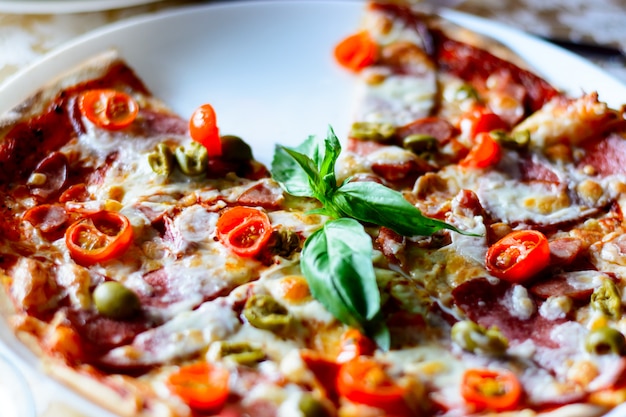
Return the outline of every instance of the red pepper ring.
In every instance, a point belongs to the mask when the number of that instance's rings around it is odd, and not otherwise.
[[[272,229],[268,215],[264,212],[255,208],[237,206],[223,212],[217,222],[216,227],[218,239],[233,252],[238,255],[244,257],[253,257],[259,254],[271,237]]]
[[[516,375],[509,371],[488,369],[467,369],[463,375],[461,387],[461,394],[465,401],[474,405],[480,410],[485,409],[496,411],[507,411],[515,409],[520,403],[522,395],[522,387]]]
[[[132,226],[126,217],[116,212],[108,211],[99,211],[73,223],[66,231],[65,236],[66,245],[73,260],[80,265],[87,266],[113,259],[125,253],[133,242],[134,236]]]
[[[531,230],[519,230],[510,233],[492,245],[488,250],[486,256],[486,267],[489,272],[497,277],[513,283],[522,283],[530,279],[549,265],[550,261],[550,250],[548,241],[545,235],[539,231]]]
[[[123,92],[110,89],[96,89],[83,92],[78,99],[78,105],[81,113],[97,126],[109,130],[118,130],[123,129],[131,125],[138,115],[139,110],[139,106],[136,100],[131,96]]]
[[[352,402],[382,409],[389,415],[407,415],[409,410],[406,400],[408,395],[407,388],[398,384],[386,374],[383,365],[372,358],[365,356],[359,356],[342,364],[337,375],[337,390],[339,394]]]
[[[201,362],[183,366],[169,376],[166,382],[167,387],[189,405],[192,409],[203,412],[217,412],[224,404],[228,398],[230,373],[224,368],[218,367],[205,362]]]

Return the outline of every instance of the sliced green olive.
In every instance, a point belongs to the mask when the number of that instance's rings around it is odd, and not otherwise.
[[[411,151],[416,154],[429,153],[437,150],[438,142],[436,138],[430,135],[426,134],[413,134],[408,136],[403,139],[403,147]]]
[[[459,101],[468,100],[466,99],[479,100],[479,95],[476,89],[472,86],[468,84],[462,84],[456,91],[454,95],[454,99]]]
[[[382,142],[388,141],[390,139],[394,136],[396,130],[394,126],[389,123],[356,122],[352,126],[350,136],[356,139],[371,141]]]
[[[273,231],[269,246],[270,252],[281,257],[288,258],[293,254],[300,249],[300,245],[301,241],[299,235],[295,232],[289,229],[281,228]]]
[[[470,320],[464,320],[454,324],[451,331],[452,340],[464,350],[480,354],[497,356],[505,354],[508,345],[508,341],[496,327],[492,327],[488,329]]]
[[[224,341],[219,343],[219,347],[218,356],[228,361],[230,361],[240,365],[253,366],[265,359],[266,355],[262,349],[254,346],[247,342],[228,342]]]
[[[591,331],[586,338],[585,343],[585,347],[588,352],[599,355],[608,354],[616,354],[622,356],[626,355],[626,339],[622,333],[617,330],[610,327],[603,327],[598,329]]]
[[[304,393],[301,398],[298,405],[301,412],[304,417],[328,417],[331,415],[328,409],[324,405],[321,400],[315,398],[312,394],[308,393]]]
[[[281,332],[286,330],[290,327],[292,320],[287,309],[273,298],[268,295],[252,295],[247,301],[244,308],[243,313],[245,317],[251,325],[257,328],[277,332]]]
[[[152,170],[158,175],[169,176],[174,168],[174,156],[170,148],[164,143],[157,144],[156,150],[148,154],[148,161]]]
[[[222,159],[234,162],[244,162],[253,159],[253,155],[251,147],[243,140],[240,137],[232,135],[226,135],[220,137],[222,149]]]
[[[595,289],[591,297],[591,308],[600,312],[614,319],[621,317],[621,296],[620,291],[616,284],[610,279],[604,279],[601,285]]]
[[[93,293],[93,298],[95,306],[99,313],[106,317],[118,320],[127,319],[132,317],[140,311],[140,301],[136,293],[127,288],[123,285],[115,281],[107,281],[97,286]]]
[[[196,142],[191,142],[188,147],[179,146],[175,151],[175,158],[182,172],[189,176],[197,176],[206,172],[208,164],[208,154],[206,148],[202,145]]]
[[[530,143],[530,132],[527,130],[515,131],[510,134],[503,130],[494,130],[490,132],[491,137],[494,139],[504,147],[509,149],[518,150],[522,150],[527,149]]]

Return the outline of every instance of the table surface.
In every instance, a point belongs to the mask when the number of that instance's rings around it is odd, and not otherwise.
[[[592,44],[597,44],[626,49],[626,0],[466,0],[455,0],[457,10],[492,19],[537,35]],[[199,0],[164,0],[144,5],[115,10],[76,13],[28,15],[12,14],[0,14],[0,83],[4,82],[21,69],[35,62],[48,52],[85,33],[113,22],[132,17],[203,2]],[[35,371],[21,368],[32,390],[37,393],[36,412],[38,417],[83,417],[69,405],[42,393],[51,392],[45,384],[51,384],[49,380],[41,379]],[[617,58],[608,59],[604,57],[591,55],[586,57],[626,83],[626,60]]]

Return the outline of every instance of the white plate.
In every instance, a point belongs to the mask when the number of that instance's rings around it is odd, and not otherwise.
[[[190,7],[132,19],[90,33],[49,54],[38,62],[10,78],[0,88],[0,113],[7,111],[55,75],[72,68],[84,60],[109,48],[117,48],[154,93],[181,115],[189,115],[200,103],[209,102],[216,108],[222,133],[240,135],[252,144],[257,158],[266,163],[270,161],[275,143],[298,144],[310,134],[324,135],[330,123],[340,137],[347,133],[351,118],[352,76],[334,65],[331,52],[336,42],[357,27],[362,11],[363,1],[318,0],[296,1],[278,1],[228,2]],[[626,86],[578,56],[499,24],[456,12],[444,11],[444,16],[468,27],[490,35],[510,46],[556,86],[577,95],[582,91],[598,91],[601,99],[616,107],[626,101]],[[0,347],[32,369],[36,367],[36,359],[15,341],[4,323],[0,323]],[[61,396],[68,399],[87,414],[94,417],[111,416],[68,391],[58,387]]]
[[[109,10],[134,6],[160,1],[162,0],[0,0],[0,13],[33,14],[76,13]]]

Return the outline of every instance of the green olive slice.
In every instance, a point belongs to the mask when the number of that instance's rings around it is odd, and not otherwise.
[[[626,339],[622,333],[617,330],[610,327],[603,327],[591,331],[587,336],[585,342],[585,347],[587,351],[593,354],[603,355],[606,354],[616,354],[622,356],[626,355]]]
[[[252,295],[247,301],[244,308],[243,313],[245,317],[251,325],[257,328],[277,332],[286,330],[290,325],[292,320],[286,308],[269,295]]]
[[[451,331],[452,340],[464,350],[481,354],[498,356],[504,354],[508,346],[508,341],[497,328],[493,327],[487,329],[480,325],[470,320],[463,320],[454,324]]]
[[[361,140],[381,142],[385,142],[391,139],[394,135],[396,131],[395,127],[389,123],[356,122],[352,126],[350,136],[353,138]]]
[[[173,170],[174,164],[174,156],[172,152],[168,146],[164,142],[157,145],[156,150],[148,154],[148,161],[151,168],[156,174],[165,176],[169,176]]]
[[[136,293],[127,288],[119,282],[113,281],[107,281],[97,286],[92,295],[95,306],[99,313],[106,317],[117,320],[121,320],[131,318],[141,310],[140,301]]]
[[[181,170],[185,175],[192,176],[197,176],[206,172],[208,165],[208,154],[206,148],[197,142],[193,142],[187,147],[179,146],[175,151],[175,158]]]
[[[325,406],[322,401],[316,398],[310,393],[304,393],[301,398],[298,405],[301,412],[304,417],[326,417],[331,415],[329,411]]]
[[[280,228],[273,231],[271,239],[268,246],[271,253],[285,258],[289,258],[296,252],[300,250],[300,245],[301,241],[299,236],[295,231],[285,228]]]
[[[437,150],[438,144],[438,140],[434,137],[430,135],[426,134],[413,134],[408,136],[403,139],[403,147],[411,151],[416,154],[421,154],[425,152],[432,152]]]
[[[616,284],[610,279],[604,279],[599,287],[595,289],[591,297],[591,302],[590,302],[592,309],[600,312],[614,319],[618,319],[621,315],[621,296],[620,291]]]
[[[513,132],[510,134],[503,130],[496,129],[490,132],[490,136],[495,140],[502,146],[509,149],[516,150],[523,150],[528,148],[530,143],[530,132],[527,130],[522,130]]]
[[[460,101],[471,99],[472,100],[479,100],[479,95],[476,89],[472,85],[468,84],[463,84],[455,91],[454,95],[454,99]]]
[[[253,366],[264,360],[266,356],[264,352],[261,348],[254,346],[249,343],[244,341],[240,342],[230,342],[224,341],[220,343],[218,355],[222,358],[240,365],[249,366]]]

